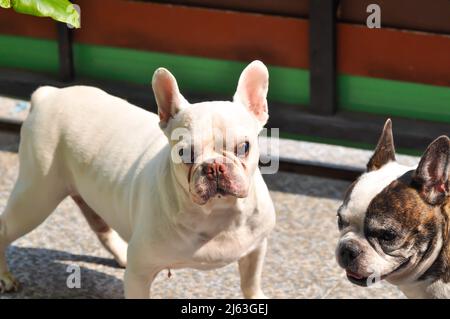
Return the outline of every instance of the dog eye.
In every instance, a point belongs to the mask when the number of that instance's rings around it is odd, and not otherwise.
[[[337,214],[337,221],[339,230],[341,230],[346,227],[348,226],[348,222],[344,221],[344,218],[343,220],[341,213],[342,207],[343,206],[339,207]]]
[[[236,152],[235,152],[238,157],[244,157],[248,155],[250,147],[250,143],[247,141],[240,144],[236,147]]]
[[[348,223],[344,221],[340,213],[337,214],[337,219],[338,229],[341,230],[349,225],[348,224]]]
[[[338,228],[341,229],[342,229],[343,225],[342,221],[342,217],[339,215],[337,215],[337,220]]]
[[[396,239],[397,236],[396,233],[391,230],[384,230],[378,235],[378,239],[381,241],[386,242],[390,242]]]

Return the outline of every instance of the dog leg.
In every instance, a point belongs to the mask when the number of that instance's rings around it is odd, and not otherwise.
[[[260,246],[253,251],[249,254],[243,257],[239,261],[239,268],[241,280],[241,287],[244,297],[250,299],[263,299],[267,298],[262,291],[261,286],[261,277],[263,266],[264,259],[267,247],[267,239],[264,239]]]
[[[116,261],[121,267],[125,268],[127,263],[127,243],[111,228],[106,223],[98,214],[94,212],[80,196],[72,196],[72,198],[78,206],[86,219],[91,228],[96,234],[101,243],[107,251],[111,253]]]
[[[148,299],[150,296],[150,292],[151,286],[160,269],[155,267],[143,273],[134,271],[129,267],[126,268],[124,279],[124,283],[125,299]]]
[[[127,254],[127,265],[124,277],[124,286],[125,298],[130,299],[148,299],[150,296],[151,286],[158,273],[166,267],[154,262],[158,260],[161,261],[157,247],[142,245],[143,236],[138,236],[135,232],[129,243]],[[145,259],[141,258],[145,255]]]
[[[5,251],[8,245],[8,241],[4,239],[6,236],[6,229],[2,220],[4,216],[0,216],[0,293],[12,291],[17,291],[19,288],[19,284],[9,271],[8,268],[6,258]]]
[[[27,183],[19,174],[19,178],[9,198],[4,212],[0,217],[0,293],[18,290],[19,285],[9,271],[5,254],[7,246],[15,240],[36,228],[40,224],[49,216],[65,196],[61,192],[53,191],[49,183],[45,183],[41,180],[36,182],[30,175],[30,180],[33,180],[33,184]]]

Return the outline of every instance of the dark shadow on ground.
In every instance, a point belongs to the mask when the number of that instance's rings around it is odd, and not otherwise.
[[[20,139],[19,135],[15,133],[0,132],[0,151],[17,152],[18,152],[18,148]]]
[[[0,298],[123,298],[123,282],[115,277],[107,274],[103,272],[94,270],[81,266],[80,262],[91,263],[106,267],[119,268],[113,259],[73,254],[66,252],[52,249],[11,246],[8,250],[8,263],[12,272],[21,284],[21,288],[19,292],[0,295]],[[81,288],[68,288],[67,283],[68,277],[75,272],[67,268],[70,265],[76,265],[80,266],[80,278]],[[123,270],[115,269],[116,273],[118,270],[123,276]]]

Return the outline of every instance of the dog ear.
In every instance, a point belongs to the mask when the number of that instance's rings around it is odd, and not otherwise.
[[[160,119],[160,124],[163,129],[166,126],[168,122],[183,106],[187,102],[181,94],[180,94],[177,82],[175,78],[167,69],[163,68],[158,68],[154,73],[152,80],[152,85],[156,101],[158,108],[158,112]]]
[[[243,71],[240,76],[236,92],[234,96],[234,101],[242,103],[256,118],[261,123],[261,127],[265,125],[268,119],[268,111],[267,98],[269,79],[269,75],[267,67],[260,61],[256,60],[249,64]]]
[[[441,204],[444,200],[449,190],[450,146],[450,139],[446,136],[441,136],[432,142],[424,153],[414,174],[413,179],[416,184],[419,188],[420,193],[423,199],[430,204],[435,205]]]
[[[383,130],[375,150],[367,165],[367,171],[372,171],[380,169],[384,165],[391,161],[396,161],[394,142],[392,128],[392,121],[389,119],[385,122]]]

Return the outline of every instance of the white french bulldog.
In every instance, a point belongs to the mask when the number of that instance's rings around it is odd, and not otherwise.
[[[336,252],[337,261],[346,271],[348,279],[353,283],[362,286],[368,286],[379,280],[385,279],[400,288],[408,298],[450,298],[450,194],[449,190],[450,158],[450,139],[446,136],[441,136],[431,143],[423,155],[417,167],[407,167],[396,162],[391,120],[387,120],[375,151],[367,166],[367,171],[351,185],[338,212],[338,225],[341,235]]]
[[[17,291],[18,283],[8,270],[5,255],[7,245],[32,230],[45,220],[61,201],[69,195],[73,198],[102,243],[112,254],[120,265],[126,267],[124,282],[126,298],[148,298],[152,281],[161,270],[188,267],[203,269],[218,268],[238,260],[241,279],[241,287],[245,298],[264,298],[260,282],[268,235],[275,225],[274,207],[258,167],[259,154],[257,136],[268,119],[267,96],[269,76],[267,68],[261,61],[253,61],[241,74],[233,102],[220,101],[189,104],[180,93],[175,78],[168,70],[161,68],[154,73],[152,84],[158,107],[159,116],[134,106],[97,88],[82,86],[63,88],[41,87],[32,94],[31,111],[22,128],[19,152],[20,164],[19,175],[4,212],[0,217],[0,291]]]

